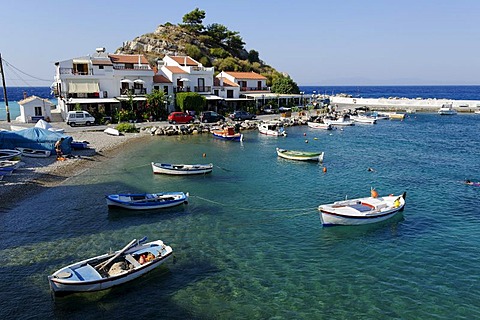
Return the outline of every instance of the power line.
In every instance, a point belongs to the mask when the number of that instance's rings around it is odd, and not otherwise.
[[[3,59],[7,66],[18,71],[23,74],[34,79],[41,81],[47,82],[51,82],[52,80],[43,79],[32,75],[25,72],[16,67],[7,61],[8,60]],[[23,78],[22,81],[24,81]],[[14,73],[16,74],[15,71]],[[18,74],[17,75],[18,77]]]

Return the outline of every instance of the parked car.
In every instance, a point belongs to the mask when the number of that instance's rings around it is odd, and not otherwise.
[[[225,120],[224,116],[212,111],[204,111],[206,112],[202,112],[200,116],[200,121],[204,123],[211,123]]]
[[[250,113],[245,111],[235,111],[234,113],[230,114],[230,118],[234,120],[251,120],[256,118],[256,115]]]
[[[186,113],[182,112],[173,112],[168,115],[168,122],[172,124],[177,124],[177,123],[181,124],[186,123],[193,123],[194,121],[194,117]]]
[[[269,114],[273,114],[277,113],[277,110],[271,106],[268,106],[263,109],[264,113]]]
[[[95,123],[95,118],[86,111],[68,111],[67,115],[65,120],[67,124],[71,126],[80,125],[86,125],[88,126]]]

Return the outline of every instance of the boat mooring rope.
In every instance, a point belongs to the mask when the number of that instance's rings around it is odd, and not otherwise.
[[[311,214],[305,212],[309,212],[313,210],[317,211],[317,208],[310,208],[312,207],[304,208],[270,208],[266,209],[262,208],[249,208],[239,207],[236,205],[231,205],[212,200],[198,196],[192,195],[190,195],[190,198],[195,198],[211,203],[221,206],[228,207],[235,207],[235,209],[245,211],[266,212],[289,212],[296,211],[303,212],[305,213],[297,214],[298,215]]]

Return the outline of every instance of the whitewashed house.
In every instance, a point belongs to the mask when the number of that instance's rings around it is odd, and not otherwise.
[[[145,94],[151,92],[153,85],[153,77],[154,73],[144,55],[119,55],[106,53],[104,48],[97,48],[95,54],[61,61],[55,63],[56,68],[55,81],[52,88],[58,100],[58,106],[64,118],[68,111],[79,109],[107,114],[111,114],[121,105],[122,101],[128,101],[131,95],[136,103],[146,102]]]
[[[20,115],[15,119],[20,122],[27,123],[36,122],[41,119],[46,121],[50,121],[52,116],[51,113],[51,109],[53,105],[48,99],[44,99],[36,96],[29,96],[31,97],[26,97],[18,102],[20,109]]]

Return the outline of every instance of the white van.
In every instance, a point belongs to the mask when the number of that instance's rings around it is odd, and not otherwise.
[[[68,111],[66,119],[66,123],[71,126],[80,125],[86,125],[88,126],[95,123],[95,118],[92,116],[86,111]]]

